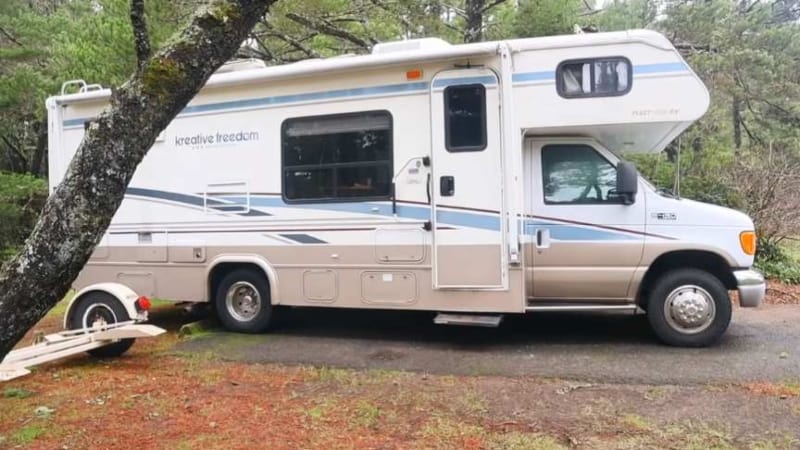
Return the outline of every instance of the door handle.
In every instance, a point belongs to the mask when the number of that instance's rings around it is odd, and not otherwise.
[[[454,176],[441,176],[440,179],[440,195],[444,197],[447,196],[453,196],[455,191]]]
[[[536,244],[537,248],[542,249],[546,249],[550,247],[550,229],[536,229]]]

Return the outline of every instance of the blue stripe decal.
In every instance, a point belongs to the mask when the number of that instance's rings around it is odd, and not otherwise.
[[[414,92],[428,90],[428,82],[415,82],[363,88],[357,88],[278,96],[217,103],[204,105],[188,106],[180,114],[188,114],[221,110],[257,107],[320,100],[327,100],[352,97]]]
[[[640,65],[635,65],[633,68],[634,75],[639,74],[668,73],[689,71],[688,66],[682,62],[677,62],[675,63],[660,63]]]
[[[259,98],[191,106],[187,106],[179,115],[237,109],[251,108],[275,105],[321,100],[328,100],[376,95],[421,92],[429,89],[429,82],[415,82],[362,88],[356,88]],[[662,63],[639,65],[633,67],[633,74],[647,74],[683,72],[689,70],[688,66],[680,61],[675,63]],[[477,76],[471,77],[442,79],[434,81],[433,88],[440,88],[456,84],[482,83],[488,85],[497,85],[497,80],[491,76]],[[555,81],[555,71],[538,71],[536,72],[516,73],[512,75],[513,83],[519,83],[537,81]],[[64,128],[82,126],[89,118],[65,119],[63,123]]]
[[[84,124],[84,123],[90,119],[86,118],[79,118],[77,119],[72,119],[64,120],[63,122],[63,126],[66,127],[80,126]]]
[[[475,84],[496,85],[497,81],[495,77],[486,75],[488,76],[479,76],[455,78],[438,79],[434,81],[433,86],[435,88],[442,88],[454,85]]]
[[[538,72],[516,73],[512,75],[512,81],[516,83],[535,81],[554,81],[555,77],[555,71],[540,71]]]
[[[548,228],[552,239],[564,241],[608,241],[631,240],[642,240],[644,237],[625,233],[568,224],[553,222],[547,222],[539,220],[525,220],[524,231],[526,235],[534,235],[537,229]]]
[[[619,232],[585,226],[540,220],[526,219],[522,224],[525,235],[535,234],[535,229],[545,227],[549,229],[553,239],[567,241],[594,241],[639,240],[643,237],[631,233]],[[308,209],[352,213],[383,217],[392,217],[391,205],[386,202],[320,203],[314,204],[288,204],[281,198],[276,196],[252,195],[250,201],[251,207],[286,208]],[[461,211],[439,208],[437,212],[439,223],[469,228],[500,231],[500,218],[498,214]],[[185,194],[141,188],[128,188],[127,194],[143,197],[165,200],[202,207],[202,198]],[[397,204],[397,214],[399,218],[418,220],[428,220],[430,216],[430,207],[404,204]],[[284,236],[301,243],[322,243],[324,242],[312,242],[313,237],[306,238],[299,235]],[[219,196],[218,198],[235,203],[246,201],[244,196]],[[240,214],[246,216],[262,215],[272,217],[272,213],[251,209],[250,214]],[[230,205],[217,200],[209,200],[209,204],[220,205]]]

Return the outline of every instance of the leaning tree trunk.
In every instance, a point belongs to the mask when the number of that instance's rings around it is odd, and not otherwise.
[[[34,229],[20,253],[0,269],[0,361],[32,326],[65,295],[102,236],[123,199],[126,188],[135,170],[159,134],[196,94],[214,71],[233,56],[248,33],[275,0],[215,0],[199,10],[188,25],[168,46],[146,61],[124,85],[112,93],[110,105],[102,114],[88,124],[84,137],[62,182],[48,200]]]

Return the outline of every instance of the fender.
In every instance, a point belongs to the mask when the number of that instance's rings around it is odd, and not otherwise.
[[[80,290],[69,303],[64,316],[64,327],[66,330],[69,326],[69,320],[71,316],[73,308],[82,297],[89,293],[98,291],[107,293],[117,299],[125,308],[129,316],[133,319],[139,321],[144,321],[147,317],[146,312],[141,314],[136,310],[135,303],[139,296],[131,289],[125,285],[118,283],[108,282],[90,285]]]
[[[205,291],[209,293],[208,297],[208,301],[213,301],[213,293],[209,291],[208,283],[210,275],[216,266],[223,263],[246,263],[253,264],[259,267],[267,278],[270,288],[270,296],[272,304],[280,304],[277,273],[270,263],[264,258],[258,255],[250,254],[222,254],[213,259],[206,267],[205,279],[206,285]]]

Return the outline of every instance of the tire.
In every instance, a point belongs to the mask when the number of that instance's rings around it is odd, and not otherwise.
[[[69,329],[77,329],[91,327],[97,318],[102,318],[108,323],[115,323],[131,320],[126,309],[118,299],[105,292],[90,292],[80,299],[73,311],[69,321]],[[117,357],[125,353],[133,344],[136,339],[122,339],[115,343],[88,351],[90,355],[100,358],[106,358]]]
[[[214,304],[219,319],[225,328],[231,331],[246,333],[262,333],[271,327],[273,319],[273,308],[271,304],[269,285],[264,275],[257,271],[249,269],[236,269],[225,275],[218,284],[216,291]]]
[[[647,301],[647,316],[652,329],[663,343],[674,346],[691,347],[704,347],[712,344],[718,340],[728,327],[731,319],[732,307],[727,290],[720,280],[708,272],[697,269],[679,269],[665,273],[656,282]]]

